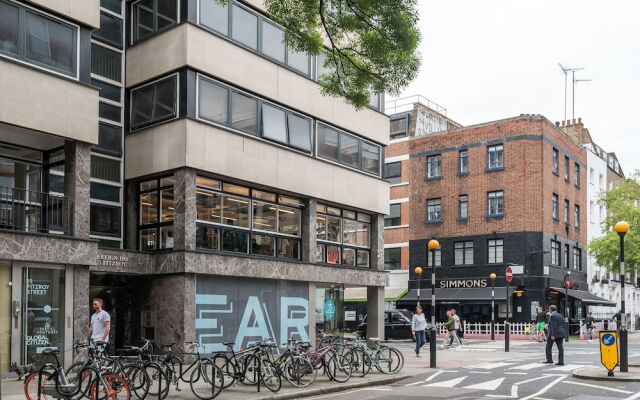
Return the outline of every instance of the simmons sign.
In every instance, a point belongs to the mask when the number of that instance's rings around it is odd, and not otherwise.
[[[484,288],[488,287],[487,279],[456,279],[454,280],[440,280],[439,285],[440,288]]]

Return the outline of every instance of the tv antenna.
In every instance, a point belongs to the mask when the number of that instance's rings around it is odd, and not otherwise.
[[[564,101],[564,120],[567,121],[567,83],[568,73],[570,72],[572,76],[572,119],[575,119],[575,87],[577,83],[582,82],[588,82],[592,80],[588,79],[576,79],[575,74],[576,71],[579,71],[585,69],[582,67],[572,67],[564,66],[559,63],[559,65],[564,75],[565,80],[564,85],[565,92]]]

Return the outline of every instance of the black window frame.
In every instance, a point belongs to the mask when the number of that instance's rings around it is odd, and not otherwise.
[[[409,136],[409,124],[410,114],[406,114],[401,116],[395,116],[390,119],[390,140],[394,140],[404,138]],[[399,131],[392,131],[392,124],[398,121],[403,121],[402,125],[404,126],[404,131],[397,130]]]
[[[503,217],[505,213],[504,206],[504,190],[498,190],[496,191],[491,191],[487,192],[487,203],[486,216],[492,218],[496,218]],[[496,210],[501,208],[501,212],[492,213],[492,209],[491,200],[495,198],[497,202],[496,206]],[[497,194],[500,193],[500,196]]]
[[[560,253],[561,249],[561,245],[559,241],[552,239],[551,238],[550,263],[553,266],[561,266],[561,255]]]
[[[552,210],[551,208],[552,214],[552,219],[559,221],[559,197],[556,193],[552,193]]]
[[[453,262],[454,266],[465,266],[474,265],[474,259],[475,255],[474,246],[474,241],[458,241],[454,243],[454,258]],[[468,261],[467,252],[468,249],[471,249],[471,259]],[[458,263],[458,254],[460,253],[462,257],[462,263]]]
[[[131,17],[131,44],[134,44],[170,29],[179,23],[180,15],[180,4],[179,0],[152,0],[153,4],[151,12],[152,13],[153,25],[151,32],[141,37],[139,37],[137,28],[138,14],[135,9],[136,5],[145,0],[137,0],[130,3]],[[157,28],[158,14],[158,1],[174,1],[176,6],[176,16],[174,22],[161,28]]]
[[[339,241],[333,241],[326,239],[316,238],[316,242],[318,249],[322,248],[322,260],[317,260],[317,262],[326,265],[341,267],[366,268],[371,268],[371,246],[372,240],[371,236],[372,230],[371,219],[370,215],[361,213],[324,204],[317,204],[317,218],[329,218],[340,219],[340,226]],[[344,233],[345,225],[345,221],[355,223],[366,224],[368,235],[368,242],[366,246],[355,244],[345,243]],[[339,249],[339,263],[328,263],[328,247],[333,247]],[[344,262],[344,250],[355,251],[356,256],[355,265],[349,265]],[[362,253],[367,253],[367,266],[358,265],[358,255]]]
[[[129,131],[132,132],[157,124],[175,119],[179,116],[179,87],[178,83],[179,73],[174,73],[130,89],[129,94]],[[133,120],[134,110],[133,103],[135,92],[151,86],[154,87],[151,96],[151,115],[149,119],[138,124],[133,125]],[[153,118],[156,112],[156,92],[158,85],[166,82],[173,79],[173,114],[157,118]]]
[[[426,224],[435,224],[442,223],[443,221],[442,206],[443,208],[442,202],[442,198],[431,198],[426,200]],[[433,211],[438,213],[438,219],[431,219],[431,214],[430,207],[437,207],[437,211],[435,210]]]
[[[580,180],[580,165],[578,162],[574,162],[574,183],[575,187],[580,188],[581,185]]]
[[[383,178],[388,181],[391,185],[398,184],[402,182],[401,172],[402,166],[402,161],[396,161],[398,162],[384,163],[384,171]]]
[[[379,145],[343,130],[319,121],[317,121],[317,126],[322,125],[329,129],[336,131],[338,134],[338,140],[337,144],[338,152],[338,159],[336,160],[326,156],[320,155],[319,150],[320,146],[318,145],[317,136],[318,130],[316,127],[316,145],[315,154],[317,158],[342,165],[350,169],[356,170],[372,176],[380,177],[383,163],[382,154],[382,149]],[[342,135],[350,136],[359,142],[359,162],[360,168],[356,168],[342,162],[342,155],[340,149],[342,148],[341,143]],[[364,168],[363,151],[364,143],[377,149],[378,149],[378,171],[375,173],[370,172]]]
[[[487,145],[486,172],[499,171],[504,170],[505,161],[504,158],[504,143],[495,143],[497,144]],[[500,162],[498,166],[498,161]]]
[[[458,176],[467,176],[469,173],[469,154],[468,149],[461,149],[458,153]]]
[[[162,228],[173,228],[175,223],[176,214],[174,209],[173,218],[167,221],[162,221],[161,217],[162,205],[162,192],[169,190],[173,191],[174,201],[176,192],[174,179],[174,175],[163,175],[163,176],[145,179],[141,179],[136,182],[136,202],[138,218],[137,219],[137,249],[141,251],[154,251],[171,249],[174,247],[160,247],[162,243],[161,238],[161,232]],[[156,208],[156,221],[152,223],[142,223],[141,200],[141,195],[155,192],[157,201]],[[155,248],[151,249],[142,249],[141,242],[141,232],[155,230],[156,240],[154,244]],[[142,183],[150,182],[156,181],[155,186],[148,189],[142,190],[140,187]],[[169,184],[162,184],[162,180],[168,180]],[[175,231],[174,236],[175,241]]]
[[[574,245],[573,250],[573,269],[578,271],[582,271],[582,249]]]
[[[564,158],[565,168],[564,177],[565,181],[570,182],[570,160],[569,156],[565,155]]]
[[[565,244],[564,246],[565,250],[565,261],[566,265],[565,266],[566,268],[570,268],[571,266],[571,259],[570,246],[569,244]]]
[[[468,207],[469,203],[467,194],[463,194],[458,196],[458,219],[462,221],[464,221],[468,220],[469,216],[469,212]],[[465,211],[463,216],[463,203],[464,205],[464,209]]]
[[[119,206],[94,202],[90,202],[90,234],[93,236],[107,237],[116,239],[120,239],[122,236],[122,206]],[[98,222],[94,219],[98,217],[94,208],[100,208],[109,209],[116,212],[118,217],[113,220],[116,222],[118,232],[103,232],[92,229],[96,226]]]
[[[495,238],[491,239],[487,239],[487,264],[499,264],[504,263],[504,239],[500,238]],[[498,249],[500,249],[500,259],[498,259]],[[493,261],[491,260],[493,255]]]
[[[559,176],[559,151],[556,147],[552,147],[552,173],[557,176]]]
[[[402,251],[402,247],[389,247],[384,249],[384,269],[388,271],[395,270],[401,270]],[[390,256],[392,252],[397,252],[398,258],[388,261],[388,255]]]
[[[427,165],[427,179],[431,180],[442,179],[442,154],[431,154],[426,157]]]
[[[401,213],[402,203],[391,203],[389,209],[389,214],[385,215],[384,220],[384,227],[396,227],[401,225]]]

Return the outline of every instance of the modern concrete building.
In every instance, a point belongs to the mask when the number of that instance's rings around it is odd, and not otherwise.
[[[382,333],[382,312],[387,273],[383,271],[383,217],[389,210],[389,184],[382,179],[383,150],[389,141],[389,118],[383,112],[383,96],[374,96],[370,108],[358,111],[339,98],[322,96],[317,80],[324,68],[317,58],[288,49],[282,40],[285,32],[268,18],[260,1],[231,1],[225,7],[214,0],[82,0],[0,0],[0,293],[0,372],[6,372],[10,363],[38,362],[45,346],[69,350],[74,339],[86,338],[92,296],[105,299],[105,309],[112,314],[112,340],[116,346],[135,342],[141,335],[161,341],[199,340],[210,351],[223,349],[222,341],[235,341],[238,348],[266,336],[281,342],[291,335],[314,341],[317,328],[338,331],[344,327],[344,286],[363,287],[368,299],[369,335]]]

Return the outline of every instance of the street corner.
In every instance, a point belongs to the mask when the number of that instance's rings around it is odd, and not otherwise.
[[[572,377],[585,380],[610,381],[633,382],[640,382],[640,366],[630,366],[628,372],[624,372],[614,371],[614,376],[609,376],[607,370],[593,366],[589,366],[572,371]]]

